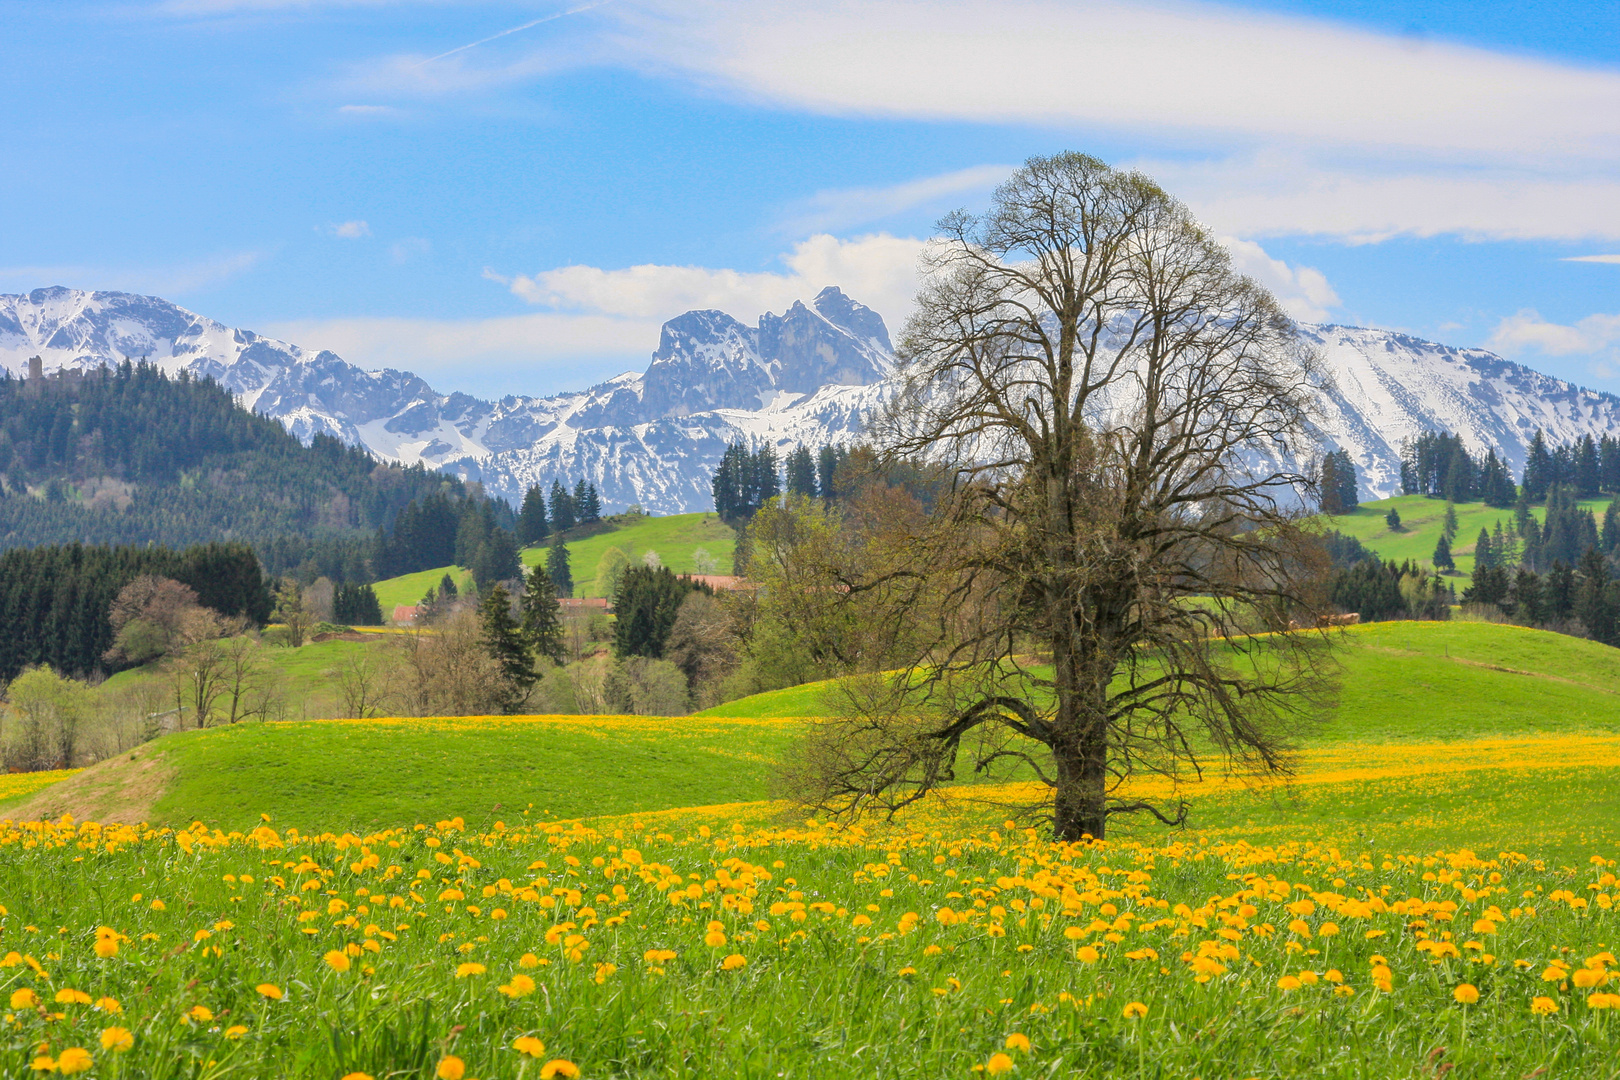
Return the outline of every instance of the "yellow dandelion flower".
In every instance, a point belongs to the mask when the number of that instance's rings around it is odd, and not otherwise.
[[[540,1058],[545,1052],[545,1045],[539,1038],[532,1036],[523,1036],[514,1041],[513,1048],[529,1058]]]
[[[463,1080],[466,1071],[464,1061],[455,1055],[444,1057],[438,1064],[435,1075],[439,1080]]]
[[[100,937],[95,943],[93,948],[96,955],[104,960],[114,957],[118,954],[120,946],[116,937]]]
[[[71,1075],[88,1071],[93,1067],[93,1056],[90,1051],[79,1047],[72,1047],[63,1051],[56,1061],[58,1071],[65,1075]]]
[[[190,1019],[197,1022],[210,1022],[215,1018],[213,1012],[209,1007],[202,1005],[196,1005],[186,1012],[186,1016]]]
[[[104,996],[97,999],[94,1003],[94,1008],[112,1015],[121,1015],[123,1010],[118,1000],[108,996]]]
[[[1012,1071],[1015,1066],[1013,1059],[1005,1053],[996,1053],[984,1064],[984,1071],[993,1076],[1000,1075]]]
[[[114,1052],[125,1052],[133,1048],[134,1040],[133,1033],[126,1028],[114,1025],[103,1030],[100,1037],[101,1046],[106,1050]]]
[[[1026,1036],[1021,1033],[1013,1033],[1008,1036],[1004,1043],[1004,1047],[1009,1050],[1013,1050],[1026,1053],[1030,1051],[1031,1047],[1030,1041]]]
[[[456,971],[456,978],[465,978],[471,976],[482,975],[486,973],[486,969],[485,965],[475,962],[466,962],[457,966]]]
[[[727,937],[722,931],[711,929],[706,934],[703,940],[705,945],[711,948],[718,948],[727,944]]]
[[[580,1075],[580,1069],[573,1063],[564,1059],[554,1059],[547,1062],[542,1068],[539,1075],[540,1080],[555,1080],[559,1078],[563,1080],[573,1080]]]
[[[1289,992],[1300,989],[1302,985],[1301,980],[1295,976],[1287,975],[1278,979],[1277,984],[1278,989],[1284,992]]]
[[[1094,946],[1083,946],[1076,950],[1076,958],[1082,962],[1088,964],[1092,964],[1097,963],[1100,958],[1100,953]]]
[[[740,954],[731,954],[723,959],[720,966],[722,971],[735,971],[745,967],[747,963],[747,959]]]
[[[330,950],[324,956],[324,962],[334,970],[341,973],[349,971],[351,967],[351,960],[345,952],[338,950]]]
[[[10,996],[10,1007],[14,1010],[33,1008],[39,1005],[39,999],[36,993],[30,988],[23,988],[13,992]]]
[[[1461,1004],[1472,1005],[1478,1002],[1480,995],[1477,987],[1468,983],[1463,983],[1454,988],[1453,993],[1454,1000]]]
[[[1148,1011],[1148,1006],[1144,1003],[1137,1001],[1133,1001],[1124,1006],[1121,1014],[1127,1019],[1136,1019],[1145,1016]]]
[[[542,962],[532,951],[524,954],[519,960],[519,966],[528,969],[532,969],[541,965]]]
[[[340,1080],[373,1080],[372,1075],[361,1072],[352,1072],[343,1076]]]
[[[1534,1014],[1540,1016],[1552,1015],[1559,1011],[1559,1007],[1556,1001],[1549,997],[1543,996],[1536,996],[1530,1004],[1530,1011]]]
[[[223,1034],[226,1039],[234,1040],[239,1039],[249,1031],[248,1027],[244,1025],[233,1025],[225,1029]]]
[[[536,990],[536,982],[527,975],[515,974],[508,984],[503,985],[498,988],[499,992],[513,999],[530,995]]]
[[[269,983],[261,983],[255,988],[257,993],[266,998],[275,1001],[281,1001],[284,997],[284,992],[279,986]]]

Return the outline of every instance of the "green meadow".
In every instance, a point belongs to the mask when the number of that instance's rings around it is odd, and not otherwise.
[[[1446,501],[1417,494],[1361,503],[1352,513],[1323,518],[1328,526],[1357,539],[1387,560],[1412,561],[1432,566],[1432,557],[1444,525]],[[1483,502],[1456,503],[1458,531],[1451,545],[1457,576],[1472,575],[1474,550],[1481,528],[1493,531],[1499,521],[1506,529],[1513,523],[1513,509],[1486,506]],[[1600,517],[1610,501],[1606,498],[1582,500],[1579,505],[1596,513]],[[1391,508],[1398,510],[1402,529],[1392,532],[1384,519]],[[1531,511],[1538,520],[1545,520],[1545,506],[1532,506]]]

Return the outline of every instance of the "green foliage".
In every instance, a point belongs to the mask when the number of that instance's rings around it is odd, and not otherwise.
[[[384,620],[380,605],[374,589],[369,585],[345,585],[337,586],[334,596],[333,617],[337,623],[352,626],[381,626]]]
[[[559,604],[555,587],[544,567],[537,566],[528,573],[521,605],[523,615],[521,630],[526,646],[537,655],[549,659],[555,664],[563,663],[565,654]]]
[[[527,546],[545,539],[550,529],[546,508],[545,498],[538,485],[530,485],[525,494],[517,519],[516,539],[520,546]]]
[[[667,567],[643,566],[631,566],[623,572],[614,601],[615,626],[614,633],[614,652],[621,658],[634,656],[662,658],[666,641],[684,599],[693,591],[714,592],[710,587],[686,578],[679,578]]]
[[[118,665],[104,656],[115,642],[108,610],[122,588],[141,574],[173,579],[193,589],[202,605],[224,615],[240,615],[261,626],[271,614],[270,591],[254,552],[242,542],[200,544],[181,551],[158,547],[93,547],[76,544],[5,551],[0,557],[0,677],[8,680],[28,666],[44,664],[77,676]]]
[[[510,687],[505,703],[508,710],[524,697],[537,678],[530,650],[521,626],[512,616],[512,597],[501,584],[491,586],[479,607],[481,642],[499,667],[503,679]]]
[[[1342,449],[1328,453],[1322,460],[1318,483],[1322,511],[1330,515],[1336,515],[1355,510],[1359,499],[1359,487],[1356,469],[1348,451]]]

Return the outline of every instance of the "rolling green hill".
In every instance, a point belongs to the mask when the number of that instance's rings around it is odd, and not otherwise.
[[[576,597],[602,597],[595,581],[597,564],[609,547],[619,547],[633,560],[642,559],[649,551],[656,552],[663,564],[678,573],[697,573],[695,558],[699,550],[706,551],[716,566],[716,574],[731,574],[735,533],[712,512],[642,518],[633,524],[568,543]],[[471,581],[471,573],[460,568],[443,567],[379,581],[374,586],[386,619],[396,604],[415,604],[449,571],[462,589]],[[524,549],[520,556],[526,568],[544,563],[547,549],[544,545]]]
[[[1330,527],[1355,538],[1387,560],[1404,561],[1410,559],[1429,566],[1444,523],[1445,502],[1418,494],[1362,503],[1355,512],[1325,519]],[[1493,530],[1499,520],[1506,528],[1513,520],[1513,510],[1491,507],[1481,502],[1455,504],[1459,528],[1451,547],[1458,576],[1470,576],[1473,570],[1473,551],[1481,528]],[[1401,532],[1393,532],[1386,526],[1385,517],[1390,508],[1398,509],[1402,524]],[[1601,517],[1609,499],[1582,500],[1580,507],[1594,511]],[[1531,510],[1538,520],[1544,520],[1545,508],[1538,505]]]
[[[595,817],[770,798],[776,762],[791,753],[799,727],[790,717],[816,711],[821,687],[812,685],[760,695],[686,718],[510,717],[427,720],[317,721],[257,724],[167,736],[43,791],[0,804],[0,813],[61,814],[243,827],[265,812],[301,828],[367,827],[461,816],[477,822],[531,811],[550,817]],[[1353,627],[1345,633],[1343,694],[1333,719],[1304,739],[1307,770],[1382,756],[1398,764],[1435,755],[1433,747],[1529,737],[1548,747],[1620,735],[1620,650],[1542,631],[1493,624],[1399,622]],[[1218,790],[1199,796],[1203,828],[1281,828],[1307,807],[1352,829],[1365,819],[1386,827],[1433,801],[1397,776],[1371,788],[1317,786],[1283,800]],[[288,652],[287,678],[307,678],[359,643],[333,641]],[[1529,784],[1528,773],[1468,772],[1471,756],[1463,753],[1455,786],[1479,799],[1491,784]],[[1620,786],[1580,796],[1589,813],[1612,802],[1620,822]],[[1539,828],[1551,803],[1508,808]]]

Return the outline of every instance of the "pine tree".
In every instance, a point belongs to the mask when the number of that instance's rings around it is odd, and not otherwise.
[[[549,505],[551,524],[554,532],[563,532],[573,528],[578,521],[572,497],[559,480],[554,479],[550,489]]]
[[[1388,511],[1385,516],[1386,525],[1389,531],[1396,532],[1402,531],[1402,525],[1400,516],[1396,507],[1391,507]]]
[[[1456,536],[1459,528],[1459,524],[1455,509],[1455,504],[1449,499],[1446,504],[1442,534],[1448,542]]]
[[[529,649],[557,664],[563,663],[566,657],[557,593],[545,567],[537,564],[528,575],[522,600],[522,635]]]
[[[580,507],[581,522],[589,524],[601,521],[601,504],[599,494],[593,482],[585,485],[583,500]]]
[[[536,544],[545,539],[549,532],[549,525],[545,498],[538,485],[530,485],[527,490],[518,516],[516,538],[519,544],[525,547]]]
[[[819,452],[817,464],[818,493],[822,499],[833,499],[835,495],[835,475],[838,467],[848,454],[842,448],[829,445],[823,446]]]
[[[458,595],[458,588],[451,574],[447,572],[443,575],[438,587],[440,598],[447,602],[456,599]]]
[[[553,533],[548,551],[546,563],[547,573],[558,597],[571,597],[573,590],[569,551],[560,531]]]
[[[1476,541],[1474,556],[1476,569],[1495,567],[1496,560],[1491,537],[1487,529],[1482,528]]]
[[[495,584],[479,606],[482,644],[496,662],[508,687],[505,697],[505,707],[509,710],[525,697],[537,678],[529,651],[519,626],[511,615],[511,598],[503,585]]]
[[[788,456],[786,463],[787,492],[813,499],[817,494],[816,471],[816,463],[807,447],[799,445]]]
[[[1432,559],[1432,563],[1437,570],[1449,571],[1455,569],[1455,564],[1446,532],[1442,532],[1437,543]]]
[[[1538,502],[1546,497],[1550,487],[1556,478],[1553,460],[1542,431],[1538,428],[1533,436],[1528,451],[1522,481],[1527,497],[1530,501]]]

